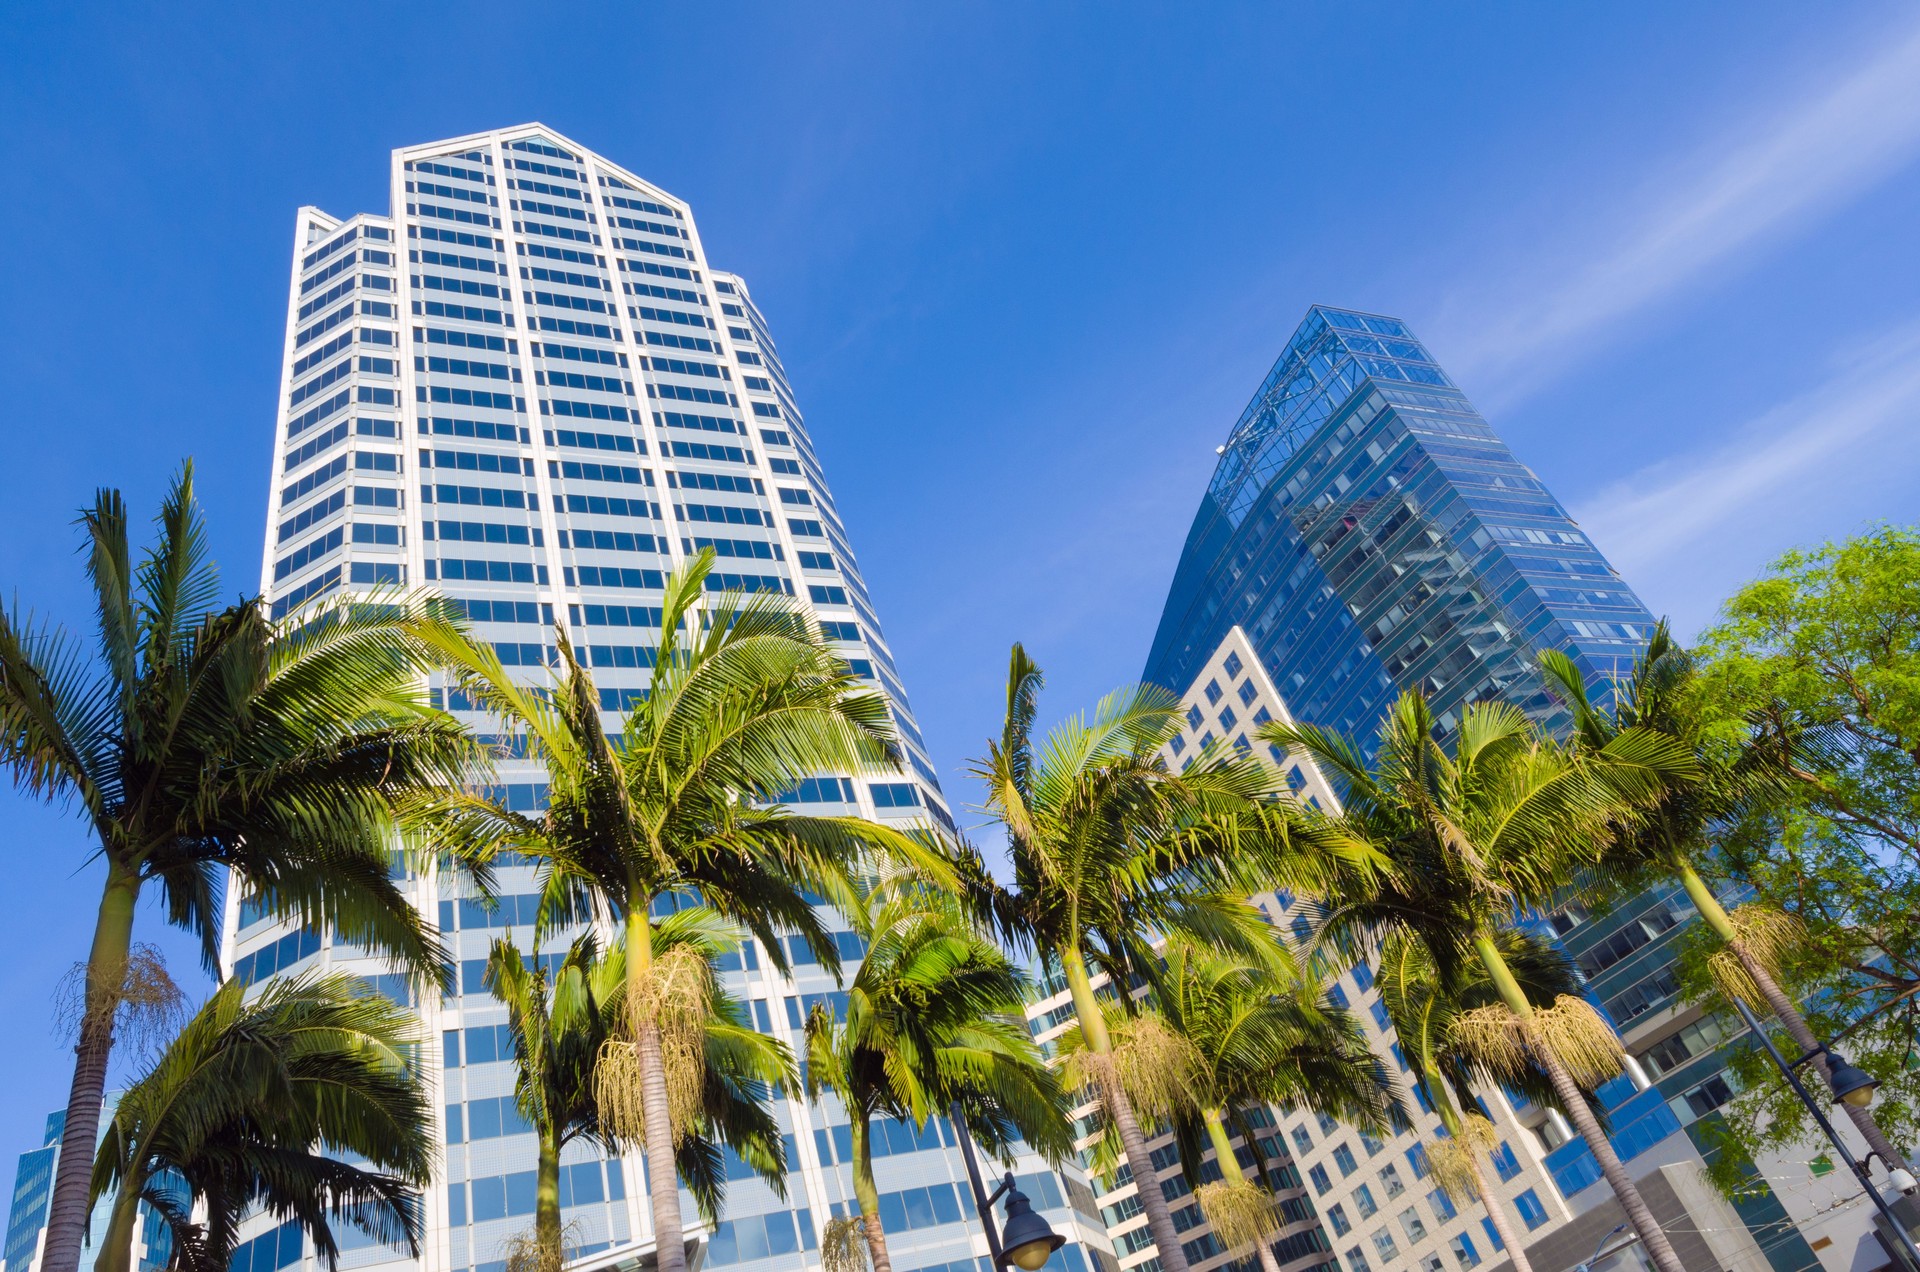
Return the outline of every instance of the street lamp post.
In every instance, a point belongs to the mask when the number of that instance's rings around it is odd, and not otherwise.
[[[1625,1230],[1628,1225],[1623,1222],[1601,1237],[1589,1259],[1576,1267],[1573,1272],[1593,1272],[1593,1266],[1601,1256],[1602,1250],[1611,1239]]]
[[[1001,1270],[1010,1266],[1026,1272],[1036,1272],[1065,1241],[1042,1216],[1033,1211],[1029,1199],[1015,1186],[1013,1173],[1008,1170],[1003,1181],[991,1195],[986,1192],[960,1102],[951,1105],[951,1118],[963,1155],[980,1220],[986,1236],[994,1267]],[[1004,1195],[1006,1199],[1006,1225],[1003,1233],[993,1219],[992,1204]]]
[[[1829,1059],[1831,1067],[1830,1081],[1835,1099],[1861,1108],[1870,1103],[1875,1084],[1872,1078],[1821,1046],[1791,1064],[1785,1060],[1744,1002],[1735,997],[1733,1003],[1752,1033],[1761,1043],[1795,1094],[1811,1114],[1896,1236],[1902,1248],[1895,1252],[1911,1272],[1920,1272],[1920,1250],[1907,1230],[1871,1180],[1869,1168],[1852,1154],[1818,1104],[1794,1072],[1796,1066],[1824,1052]],[[1890,1172],[1898,1168],[1897,1163],[1882,1163]]]

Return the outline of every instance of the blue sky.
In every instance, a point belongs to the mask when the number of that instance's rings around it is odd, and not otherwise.
[[[108,6],[11,4],[0,40],[0,111],[9,135],[0,202],[0,380],[7,451],[0,585],[38,612],[85,623],[71,515],[98,484],[120,485],[144,514],[181,456],[192,453],[231,590],[256,581],[294,209],[384,210],[389,148],[538,118],[690,199],[714,263],[743,272],[770,318],[938,764],[956,776],[993,727],[1008,642],[1024,639],[1050,673],[1049,707],[1063,712],[1138,674],[1180,545],[1224,434],[1310,302],[1403,316],[1650,602],[1691,632],[1780,549],[1920,512],[1920,18],[1899,4],[1590,6],[1185,5],[911,6]],[[10,955],[0,965],[0,1009],[17,1030],[0,1107],[0,1164],[35,1139],[45,1111],[64,1102],[71,1053],[49,1033],[51,985],[83,951],[100,880],[77,822],[0,793]],[[141,923],[197,989],[190,954],[147,913]]]

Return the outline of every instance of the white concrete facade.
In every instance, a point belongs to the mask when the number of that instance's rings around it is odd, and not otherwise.
[[[794,596],[891,706],[908,765],[886,778],[823,775],[794,793],[794,802],[904,823],[954,825],[766,321],[741,278],[712,268],[688,204],[548,128],[532,124],[396,150],[391,157],[391,213],[338,218],[308,206],[297,214],[262,584],[277,613],[340,590],[426,586],[463,603],[477,633],[535,682],[547,675],[558,622],[593,673],[610,723],[647,683],[663,575],[705,546],[724,585]],[[499,1044],[504,1013],[477,980],[489,944],[512,924],[524,942],[531,932],[532,867],[501,870],[502,905],[489,913],[430,876],[407,880],[417,906],[439,926],[461,967],[459,993],[421,999],[429,1074],[440,1095],[445,1168],[430,1194],[421,1272],[498,1272],[507,1238],[530,1226],[533,1143],[511,1114],[512,1068]],[[818,1232],[851,1199],[840,1106],[777,1099],[791,1166],[786,1199],[743,1171],[730,1180],[726,1213],[704,1249],[707,1268],[818,1267]],[[882,1195],[903,1221],[888,1237],[897,1269],[977,1272],[986,1253],[949,1126],[883,1129]],[[622,1247],[646,1245],[649,1222],[638,1156],[608,1162],[578,1145],[563,1155],[563,1187],[581,1253],[618,1264]],[[354,971],[398,998],[418,997],[364,953],[250,910],[236,897],[229,906],[225,964],[248,978],[323,965]],[[750,941],[725,977],[764,1031],[795,1045],[806,1008],[840,991],[814,963],[784,978]],[[1014,1164],[1035,1204],[1073,1242],[1061,1265],[1086,1272],[1111,1255],[1086,1186],[1027,1157]],[[537,766],[505,763],[500,774],[510,805],[536,808],[545,792]],[[396,1250],[367,1246],[347,1252],[343,1268],[414,1265]],[[233,1272],[271,1272],[312,1257],[292,1243]]]

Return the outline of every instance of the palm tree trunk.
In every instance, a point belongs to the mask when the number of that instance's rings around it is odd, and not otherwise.
[[[1479,1153],[1469,1147],[1467,1157],[1473,1171],[1475,1185],[1494,1230],[1505,1248],[1510,1260],[1513,1272],[1532,1272],[1531,1265],[1504,1209],[1498,1202],[1482,1165]]]
[[[1242,1184],[1246,1182],[1246,1176],[1237,1159],[1220,1110],[1210,1108],[1202,1111],[1202,1117],[1224,1179],[1231,1184]],[[1264,1235],[1254,1241],[1256,1252],[1264,1272],[1279,1272],[1279,1264],[1268,1242],[1268,1237]]]
[[[893,1272],[879,1208],[879,1195],[872,1172],[869,1117],[863,1112],[850,1108],[853,1184],[871,1264],[871,1272]]]
[[[643,1114],[648,1183],[658,1272],[686,1272],[683,1219],[681,1213],[670,1108],[659,1029],[655,1021],[633,1020],[636,1052],[641,1069]],[[632,889],[626,919],[628,960],[627,967],[627,992],[630,1005],[643,1001],[647,976],[652,967],[649,896],[637,887]]]
[[[78,1272],[90,1211],[88,1196],[112,1046],[115,1016],[124,984],[140,883],[138,876],[110,864],[88,961],[74,1071],[66,1113],[47,1226],[41,1272]]]
[[[1687,1272],[1592,1113],[1577,1085],[1560,1059],[1542,1047],[1534,1052],[1568,1114],[1588,1145],[1657,1272]],[[1534,1011],[1491,938],[1483,933],[1476,935],[1474,946],[1509,1010],[1523,1021],[1531,1018]]]
[[[1794,1000],[1784,992],[1768,968],[1740,941],[1728,914],[1689,862],[1682,860],[1676,868],[1682,883],[1703,918],[1735,955],[1803,1054],[1815,1052],[1820,1045]],[[1894,1147],[1869,1110],[1841,1102],[1839,1106],[1882,1162],[1883,1171],[1909,1168],[1906,1155]],[[1824,1077],[1831,1083],[1832,1067],[1826,1052],[1820,1051],[1814,1059]]]
[[[541,1128],[538,1137],[538,1155],[536,1177],[535,1237],[539,1252],[539,1272],[558,1272],[564,1262],[562,1216],[559,1194],[559,1172],[557,1132],[549,1128]]]
[[[129,1272],[133,1262],[133,1245],[139,1205],[140,1180],[130,1175],[122,1179],[120,1191],[114,1197],[110,1220],[94,1265],[94,1272]]]
[[[1532,1272],[1532,1267],[1518,1241],[1507,1216],[1488,1180],[1478,1152],[1465,1138],[1465,1123],[1454,1104],[1443,1075],[1433,1064],[1422,1064],[1423,1083],[1432,1099],[1443,1126],[1456,1143],[1462,1147],[1473,1173],[1475,1190],[1499,1239],[1509,1256],[1513,1272]]]
[[[1159,1251],[1163,1272],[1188,1272],[1188,1266],[1142,1132],[1127,1096],[1110,1077],[1103,1077],[1101,1094],[1119,1135],[1141,1204],[1147,1215],[1149,1230]],[[1111,1056],[1112,1044],[1083,959],[1077,948],[1067,947],[1058,951],[1075,1007],[1077,1019],[1088,1050],[1102,1056]]]

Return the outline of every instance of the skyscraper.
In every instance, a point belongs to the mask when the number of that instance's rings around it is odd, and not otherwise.
[[[1403,688],[1426,693],[1444,730],[1451,730],[1468,702],[1503,696],[1551,728],[1567,720],[1536,669],[1539,652],[1556,647],[1571,654],[1596,690],[1630,669],[1653,625],[1652,615],[1536,476],[1518,461],[1402,321],[1315,305],[1229,434],[1186,541],[1146,666],[1144,678],[1186,695],[1243,639],[1293,718],[1334,728],[1370,748],[1383,711]],[[1707,1118],[1730,1097],[1718,1032],[1677,995],[1675,937],[1695,914],[1678,888],[1657,888],[1599,914],[1572,907],[1550,917],[1598,1002],[1621,1025],[1630,1053],[1648,1058],[1606,1089],[1616,1146],[1636,1174],[1698,1161]],[[1544,1170],[1576,1215],[1607,1203],[1593,1154],[1554,1117],[1534,1121]],[[1737,1208],[1776,1269],[1817,1266],[1817,1258],[1774,1192],[1759,1180]],[[1186,744],[1240,737],[1249,726],[1210,705],[1200,711]],[[1571,1242],[1584,1230],[1578,1223],[1562,1229]]]
[[[341,589],[424,584],[457,601],[507,665],[544,678],[559,621],[594,675],[610,723],[647,688],[664,574],[703,548],[719,556],[711,585],[794,596],[891,707],[908,766],[885,780],[822,773],[791,794],[791,801],[900,823],[953,823],[769,329],[742,279],[711,268],[688,204],[547,128],[528,125],[397,150],[391,158],[391,213],[336,218],[309,206],[297,218],[262,585],[276,614]],[[420,1268],[499,1272],[508,1239],[531,1225],[534,1143],[515,1112],[504,1014],[481,981],[488,945],[508,925],[531,932],[533,870],[506,866],[492,910],[431,876],[406,883],[460,960],[458,992],[416,1002],[434,1043],[426,1070],[440,1091],[445,1170],[428,1195],[430,1229]],[[819,1227],[849,1206],[846,1118],[832,1099],[813,1106],[790,1093],[776,1101],[791,1166],[785,1199],[732,1160],[727,1211],[706,1249],[707,1266],[765,1269],[816,1265]],[[951,1127],[877,1126],[875,1156],[885,1156],[881,1204],[898,1267],[960,1272],[986,1263]],[[649,1226],[638,1156],[607,1160],[579,1146],[563,1156],[561,1194],[574,1250],[619,1264]],[[232,898],[225,946],[227,965],[245,980],[323,964],[367,977],[372,988],[412,1001],[412,988],[364,952]],[[808,1009],[845,996],[801,947],[788,980],[749,941],[723,971],[761,1030],[795,1042]],[[1031,1156],[1018,1163],[1024,1190],[1070,1240],[1056,1262],[1081,1272],[1107,1247],[1084,1182],[1056,1177]],[[536,766],[507,763],[501,792],[513,808],[538,808],[545,792]],[[235,1272],[273,1272],[299,1251],[259,1220],[245,1232],[267,1253]],[[398,1251],[363,1245],[346,1253],[347,1268],[405,1263]]]
[[[1503,695],[1548,722],[1559,714],[1534,665],[1541,649],[1567,649],[1593,680],[1624,672],[1650,632],[1653,617],[1532,472],[1518,461],[1400,320],[1314,306],[1231,431],[1188,537],[1147,662],[1145,678],[1181,692],[1234,624],[1244,627],[1296,717],[1365,737],[1401,686],[1423,688],[1444,725],[1474,699]]]

